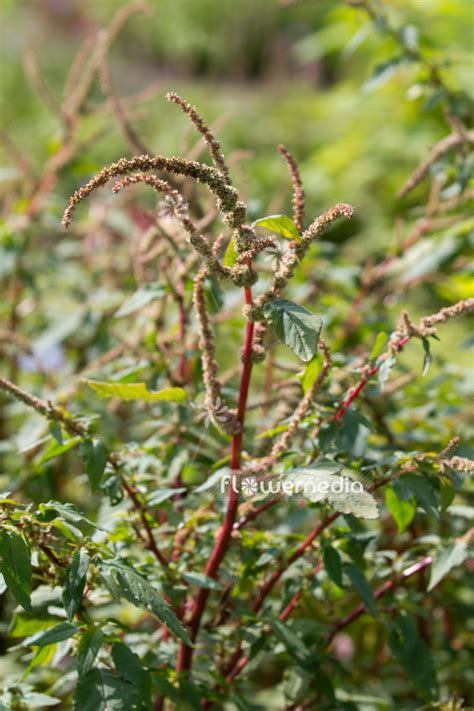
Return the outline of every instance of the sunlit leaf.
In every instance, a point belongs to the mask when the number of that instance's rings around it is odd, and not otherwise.
[[[179,387],[171,387],[158,391],[149,391],[145,383],[127,383],[127,384],[108,382],[101,382],[85,379],[83,381],[94,390],[102,397],[110,397],[119,398],[128,401],[143,401],[147,402],[156,401],[182,402],[186,400],[187,396],[186,391]]]
[[[252,223],[252,227],[257,228],[264,228],[280,235],[287,239],[299,241],[301,236],[299,231],[292,219],[285,215],[269,215],[271,216],[264,217],[257,220]]]

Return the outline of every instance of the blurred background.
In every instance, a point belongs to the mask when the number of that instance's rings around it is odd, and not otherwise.
[[[162,96],[173,89],[197,104],[211,122],[217,121],[224,151],[249,151],[239,166],[256,214],[271,211],[272,204],[286,188],[287,178],[275,145],[285,143],[301,163],[311,214],[340,198],[357,206],[366,236],[382,246],[393,239],[393,218],[400,210],[394,196],[415,165],[446,131],[441,104],[427,105],[431,89],[420,81],[416,64],[392,61],[401,55],[396,43],[372,23],[363,10],[336,0],[326,0],[279,3],[275,0],[150,0],[147,11],[130,16],[111,46],[109,64],[118,95],[137,95],[153,86],[156,92],[132,123],[150,150],[171,154],[181,149],[188,122]],[[57,118],[49,112],[31,84],[24,54],[32,53],[56,100],[60,103],[66,75],[86,35],[108,26],[118,9],[131,4],[117,0],[2,0],[1,78],[3,126],[30,157],[38,169],[56,148],[59,137]],[[392,0],[385,5],[395,26],[417,31],[426,52],[446,63],[446,78],[454,89],[472,87],[473,4],[468,0]],[[75,160],[64,187],[72,186],[108,161],[128,152],[118,128],[109,121],[83,161]],[[92,117],[84,131],[96,130],[104,115]],[[99,84],[91,98],[101,99]]]

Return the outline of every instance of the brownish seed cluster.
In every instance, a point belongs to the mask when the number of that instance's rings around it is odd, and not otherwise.
[[[283,156],[286,160],[289,168],[293,186],[293,196],[292,200],[293,208],[293,220],[299,231],[302,232],[304,227],[305,205],[305,195],[298,166],[294,158],[284,145],[280,144],[277,149]]]
[[[194,282],[193,301],[199,328],[199,345],[201,352],[203,379],[205,390],[205,405],[208,412],[217,416],[212,419],[217,424],[228,434],[233,434],[240,430],[240,426],[233,412],[224,403],[221,394],[221,385],[217,376],[218,366],[215,354],[215,341],[206,306],[203,286],[208,271],[204,268],[198,272]]]
[[[256,298],[253,305],[244,307],[244,314],[251,320],[259,321],[264,319],[263,307],[277,298],[293,276],[296,268],[305,256],[313,241],[321,235],[330,224],[342,217],[351,219],[355,212],[352,206],[343,203],[339,203],[316,218],[303,234],[300,241],[295,245],[294,249],[288,251],[282,260],[279,268],[274,275],[272,286],[266,291]]]
[[[193,106],[175,92],[168,92],[165,97],[170,101],[178,104],[204,138],[204,140],[208,146],[214,165],[222,174],[228,184],[231,184],[228,167],[225,163],[224,157],[219,143],[212,132],[206,124],[201,116]]]
[[[435,145],[431,150],[426,160],[422,162],[400,191],[398,197],[403,198],[415,188],[427,175],[432,165],[444,155],[456,147],[465,144],[474,143],[474,131],[465,131],[461,132],[454,132],[444,138]]]

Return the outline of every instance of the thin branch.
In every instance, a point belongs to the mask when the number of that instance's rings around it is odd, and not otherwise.
[[[5,378],[0,378],[0,389],[6,392],[16,399],[22,402],[42,415],[48,420],[60,422],[70,434],[86,439],[90,436],[88,428],[80,422],[67,415],[51,403],[42,400],[24,390]],[[133,487],[127,481],[123,473],[119,456],[113,453],[109,453],[107,459],[110,464],[120,477],[123,487],[131,500],[134,507],[139,514],[148,537],[148,547],[163,566],[167,565],[166,559],[158,548],[148,519],[146,510]]]
[[[474,131],[468,131],[462,133],[456,132],[447,136],[440,141],[432,148],[427,157],[418,167],[398,194],[398,198],[403,198],[410,192],[425,178],[433,164],[452,149],[462,145],[474,143]]]

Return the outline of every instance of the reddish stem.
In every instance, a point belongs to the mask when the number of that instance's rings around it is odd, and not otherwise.
[[[386,592],[403,583],[407,579],[423,570],[431,565],[433,561],[432,556],[427,557],[409,567],[397,578],[387,581],[374,591],[373,595],[375,599],[381,598]],[[350,613],[339,621],[333,628],[327,638],[327,646],[331,643],[336,634],[366,612],[368,607],[362,603]]]
[[[431,565],[433,560],[431,556],[429,556],[413,565],[404,571],[397,579],[387,581],[374,592],[375,599],[379,599],[389,590],[399,585],[403,584],[405,580]],[[347,626],[367,611],[366,605],[362,603],[335,626],[326,641],[328,647],[339,630]],[[241,672],[250,661],[250,657],[246,655],[239,660],[227,676],[225,680],[229,683]],[[287,614],[286,614],[291,605],[291,601],[289,606],[278,618],[283,621],[291,614],[295,606],[292,607]]]
[[[231,471],[238,471],[241,466],[241,461],[243,438],[243,429],[252,368],[252,349],[254,326],[254,322],[247,321],[245,343],[242,357],[243,367],[241,379],[237,412],[237,419],[240,425],[240,431],[233,436],[231,448]],[[239,496],[230,485],[229,489],[226,515],[215,546],[205,570],[205,576],[215,578],[221,563],[228,549],[239,503]],[[195,642],[210,590],[201,588],[195,603],[191,619],[189,623],[191,640]],[[190,669],[192,661],[192,648],[181,643],[178,655],[177,673]],[[249,305],[252,303],[252,293],[250,288],[245,288],[245,303]]]
[[[340,421],[347,411],[352,403],[375,374],[380,370],[381,364],[373,366],[371,370],[364,376],[356,387],[352,389],[349,395],[335,415],[335,421]],[[397,344],[396,349],[398,351],[402,350],[405,344],[410,340],[411,336],[407,335]]]
[[[340,512],[335,512],[322,521],[305,539],[288,559],[283,566],[274,571],[274,572],[262,586],[254,606],[254,612],[258,612],[267,596],[273,588],[276,583],[281,577],[287,568],[300,558],[322,532],[326,528],[340,515]]]

